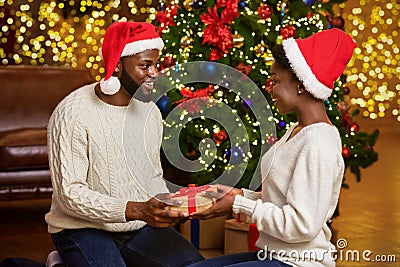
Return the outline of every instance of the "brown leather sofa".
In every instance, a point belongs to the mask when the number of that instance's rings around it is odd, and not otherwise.
[[[0,187],[0,200],[9,200],[50,197],[52,192],[49,169],[47,143],[47,123],[52,112],[58,103],[69,93],[83,85],[94,81],[89,71],[57,67],[29,66],[0,66]]]

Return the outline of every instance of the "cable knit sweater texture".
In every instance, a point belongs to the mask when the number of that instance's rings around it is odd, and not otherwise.
[[[342,146],[339,133],[336,128],[325,123],[317,123],[305,127],[297,134],[289,139],[290,135],[297,124],[293,125],[279,141],[263,156],[261,169],[263,180],[262,193],[245,190],[244,197],[236,196],[233,208],[234,213],[244,213],[251,216],[251,221],[257,225],[260,236],[256,244],[263,249],[267,248],[274,257],[292,266],[312,267],[319,266],[329,267],[336,265],[332,258],[332,252],[335,247],[330,243],[331,232],[326,223],[332,216],[338,201],[344,170],[344,163],[341,153]]]
[[[121,232],[139,229],[146,224],[142,221],[126,221],[125,210],[128,201],[146,201],[157,193],[169,191],[162,177],[162,171],[159,155],[162,138],[162,120],[160,112],[153,102],[145,103],[133,99],[128,106],[116,106],[107,104],[98,98],[94,91],[95,84],[90,84],[73,92],[59,103],[49,120],[48,131],[49,159],[52,183],[54,189],[50,212],[45,216],[49,233],[55,233],[64,229],[93,228],[116,232]]]

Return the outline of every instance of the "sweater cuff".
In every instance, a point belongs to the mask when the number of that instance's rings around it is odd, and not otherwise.
[[[255,208],[256,202],[257,201],[255,201],[239,195],[236,195],[235,198],[232,209],[234,213],[243,213],[249,216],[252,216],[253,213]]]
[[[124,223],[128,222],[126,219],[126,209],[127,203],[130,201],[126,200],[124,201],[123,201],[115,203],[114,207],[113,207],[116,213],[115,213],[117,220],[118,223]]]
[[[247,198],[251,200],[257,200],[261,198],[261,192],[257,192],[250,190],[242,188],[243,193],[245,198]]]

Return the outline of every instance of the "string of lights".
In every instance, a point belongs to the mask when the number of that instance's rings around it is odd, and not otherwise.
[[[105,71],[99,53],[105,30],[112,22],[132,20],[138,16],[151,23],[156,17],[158,3],[152,0],[140,1],[119,0],[111,1],[81,1],[77,0],[63,1],[58,0],[34,1],[0,0],[0,56],[2,65],[16,64],[37,65],[53,65],[77,68],[88,68],[98,82]],[[397,0],[392,0],[382,3],[377,0],[360,0],[358,1],[348,1],[340,5],[341,9],[349,12],[342,14],[346,21],[346,31],[350,33],[358,43],[358,47],[346,73],[352,89],[352,96],[351,103],[360,107],[362,116],[375,120],[384,117],[393,116],[400,122],[400,84],[399,80],[400,66],[399,40],[398,31],[400,24],[398,17],[400,6]]]

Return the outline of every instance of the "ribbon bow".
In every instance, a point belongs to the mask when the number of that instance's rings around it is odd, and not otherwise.
[[[181,103],[189,99],[204,97],[208,97],[211,92],[212,94],[215,90],[213,85],[209,85],[208,87],[202,89],[198,89],[194,91],[193,91],[188,87],[182,87],[184,88],[180,89],[180,93],[184,98],[175,102],[177,104]]]
[[[184,98],[174,102],[175,106],[176,105],[182,104],[181,107],[186,109],[190,114],[193,114],[200,111],[203,104],[206,103],[208,99],[210,94],[212,94],[215,90],[213,86],[214,85],[210,85],[204,89],[200,89],[193,91],[188,87],[185,87],[179,90],[181,94]],[[183,103],[191,99],[196,99],[196,101],[189,101],[189,103]]]
[[[187,188],[181,188],[179,191],[179,193],[177,193],[173,196],[170,198],[174,198],[183,196],[187,196],[188,198],[188,210],[189,214],[196,212],[196,201],[195,196],[199,193],[207,190],[212,187],[208,185],[205,185],[197,187],[196,188],[195,184],[189,184]]]
[[[252,70],[252,64],[246,65],[243,63],[239,63],[236,67],[236,69],[248,76],[249,74]]]
[[[235,8],[229,7],[224,9],[221,14],[220,19],[218,13],[217,4],[212,8],[208,8],[208,13],[201,14],[200,18],[206,26],[203,35],[203,40],[202,44],[210,44],[210,45],[218,48],[223,54],[227,54],[229,49],[233,47],[232,41],[232,37],[230,31],[230,25],[232,25],[233,20],[237,18],[240,14]]]

